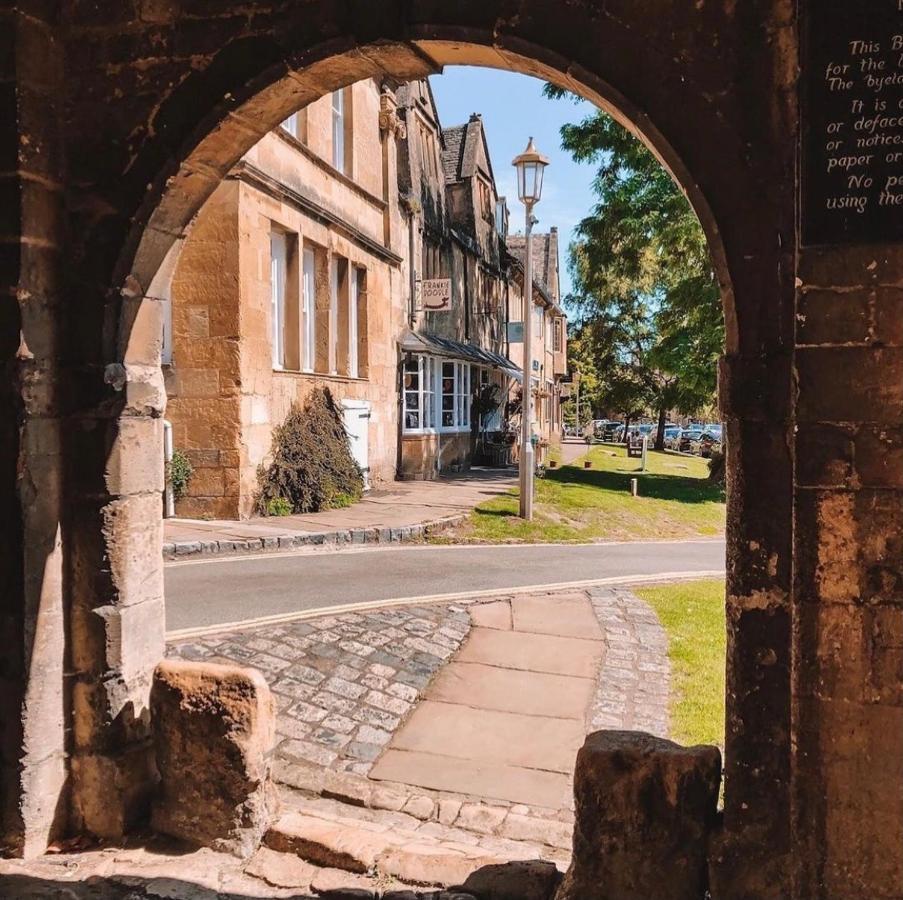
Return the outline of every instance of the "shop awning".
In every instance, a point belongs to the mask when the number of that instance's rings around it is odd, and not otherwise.
[[[509,377],[520,381],[522,373],[512,361],[504,356],[470,344],[435,335],[419,333],[407,330],[399,342],[402,353],[425,354],[470,362],[488,368],[499,370]]]

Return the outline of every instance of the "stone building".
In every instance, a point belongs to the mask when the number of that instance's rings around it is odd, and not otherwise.
[[[535,431],[540,442],[540,448],[559,442],[562,436],[561,383],[567,375],[567,317],[560,304],[560,286],[558,230],[553,225],[547,233],[533,233],[533,245],[534,316],[532,351],[535,400]],[[505,243],[512,258],[513,284],[517,294],[512,310],[522,309],[526,239],[524,235],[512,234]],[[523,344],[511,343],[509,347],[509,356],[521,368],[523,363]]]
[[[322,98],[290,116],[244,155],[202,208],[181,247],[168,279],[162,355],[174,446],[184,452],[195,470],[176,511],[186,517],[245,518],[254,512],[258,468],[269,459],[274,429],[314,387],[326,386],[341,405],[353,452],[369,486],[402,478],[428,478],[470,466],[475,453],[475,432],[502,432],[510,385],[518,376],[507,357],[506,323],[520,308],[522,277],[505,247],[507,210],[496,189],[481,118],[475,115],[466,126],[442,130],[428,80],[399,85],[367,79]],[[538,285],[537,360],[538,430],[545,441],[553,438],[553,366],[545,367],[546,345],[543,310],[551,310],[548,289]],[[478,422],[471,416],[472,398],[489,384],[497,384],[498,408]],[[448,278],[450,293],[445,309],[432,311],[423,284]],[[557,284],[557,258],[544,275]]]
[[[877,194],[862,213],[827,206],[824,176],[826,69],[832,61],[853,70],[848,42],[868,32],[883,55],[900,32],[898,3],[815,4],[784,0],[639,3],[622,0],[526,0],[515,7],[496,3],[296,3],[152,0],[48,3],[22,0],[0,5],[0,113],[10,126],[0,130],[0,591],[0,844],[17,854],[37,856],[53,841],[86,834],[117,842],[142,826],[157,780],[151,738],[158,726],[149,704],[152,673],[166,652],[160,467],[166,399],[159,359],[167,256],[236,161],[293,111],[364,77],[418,79],[454,64],[491,65],[544,77],[582,93],[643,138],[684,189],[706,231],[725,306],[726,342],[720,368],[720,402],[728,438],[727,663],[724,810],[706,844],[714,900],[899,900],[903,878],[903,611],[903,428],[903,243],[897,214],[876,222]],[[897,121],[882,132],[894,144],[902,134]]]
[[[522,319],[523,269],[507,248],[509,214],[505,198],[498,194],[482,117],[475,113],[463,126],[442,127],[428,81],[406,84],[399,94],[399,106],[407,127],[401,155],[400,185],[412,211],[414,278],[430,279],[449,279],[450,300],[446,311],[430,311],[425,302],[412,308],[409,331],[400,343],[404,352],[406,406],[402,432],[401,477],[425,478],[468,465],[475,451],[475,435],[493,435],[502,441],[511,424],[505,415],[506,403],[522,373],[507,334],[507,324]],[[565,316],[539,282],[535,291],[539,324],[533,352],[553,384],[564,372],[565,344],[559,343],[557,362],[546,369],[544,334],[553,334],[552,318]],[[464,378],[459,390],[465,395],[494,395],[498,405],[475,420],[466,403],[456,403],[448,395],[451,378]],[[542,402],[537,432],[548,441],[559,437],[551,422],[559,416],[553,390]],[[558,290],[558,257],[542,270]]]
[[[185,452],[195,469],[186,496],[178,504],[179,515],[245,518],[253,511],[259,466],[268,458],[274,429],[315,386],[326,386],[341,404],[354,455],[370,484],[395,478],[398,419],[396,338],[404,325],[408,288],[404,271],[407,236],[397,192],[397,131],[391,113],[395,101],[392,89],[368,78],[329,95],[292,114],[244,155],[203,207],[186,240],[173,273],[163,358],[174,444]]]

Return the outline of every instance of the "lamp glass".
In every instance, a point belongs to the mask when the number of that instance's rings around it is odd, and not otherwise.
[[[514,162],[517,172],[518,192],[520,201],[528,205],[532,205],[540,200],[543,183],[544,169],[549,160],[537,151],[531,138],[527,148],[524,153],[515,158]]]

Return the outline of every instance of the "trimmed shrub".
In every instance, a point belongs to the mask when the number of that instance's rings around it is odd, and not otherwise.
[[[340,411],[328,388],[317,388],[310,393],[303,406],[294,403],[284,423],[274,431],[271,464],[258,470],[259,494],[257,500],[257,511],[264,516],[289,507],[292,513],[304,513],[349,505],[363,494],[363,481],[361,473],[352,456]]]

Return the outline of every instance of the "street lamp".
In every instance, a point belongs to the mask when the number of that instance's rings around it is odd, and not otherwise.
[[[520,517],[526,520],[533,520],[534,456],[532,439],[533,405],[532,376],[533,358],[532,353],[533,321],[532,230],[534,222],[533,207],[541,198],[544,171],[549,162],[548,158],[537,152],[532,136],[525,151],[512,161],[516,169],[519,199],[524,203],[526,212],[523,314],[523,342],[522,421],[521,450],[519,465],[520,499]]]

